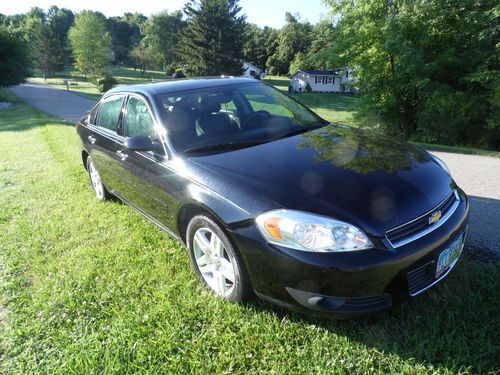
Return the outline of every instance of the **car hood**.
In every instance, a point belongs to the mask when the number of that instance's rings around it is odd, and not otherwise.
[[[397,142],[373,133],[347,127],[330,125],[325,127],[299,135],[247,148],[226,152],[189,158],[195,163],[212,172],[230,179],[255,193],[255,197],[262,196],[284,208],[319,213],[358,225],[370,235],[383,236],[387,230],[409,221],[431,210],[450,194],[453,184],[452,179],[427,152],[409,144]],[[236,202],[241,206],[248,206],[252,202]]]

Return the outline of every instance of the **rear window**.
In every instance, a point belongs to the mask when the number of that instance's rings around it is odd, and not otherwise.
[[[116,95],[105,99],[102,103],[100,107],[100,111],[96,125],[105,128],[114,132],[117,132],[118,123],[123,102],[125,96],[121,95]]]

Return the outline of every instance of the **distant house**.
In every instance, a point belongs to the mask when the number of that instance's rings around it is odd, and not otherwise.
[[[242,60],[243,76],[248,77],[262,77],[263,70],[250,63],[246,61]]]
[[[305,92],[307,84],[308,82],[313,92],[329,92],[350,93],[355,92],[354,83],[352,75],[352,69],[348,68],[335,68],[337,69],[325,70],[299,70],[291,76],[291,90],[294,92]]]

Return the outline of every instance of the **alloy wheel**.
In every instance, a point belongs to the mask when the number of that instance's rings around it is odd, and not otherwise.
[[[105,196],[104,189],[100,176],[93,162],[94,161],[90,161],[88,168],[90,179],[95,193],[98,199],[103,200]]]
[[[232,294],[235,284],[235,267],[229,255],[220,238],[209,228],[204,227],[197,230],[194,235],[193,242],[193,251],[196,264],[202,276],[212,290],[222,297],[226,297]]]

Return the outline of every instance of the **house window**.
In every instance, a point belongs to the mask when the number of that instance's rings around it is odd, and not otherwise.
[[[328,77],[327,76],[323,76],[322,82],[324,85],[328,83],[327,82]]]
[[[328,77],[328,84],[330,84],[335,83],[333,81],[333,77]]]
[[[250,70],[250,76],[255,77],[256,75],[256,71],[252,70]]]
[[[319,77],[317,76],[315,76],[315,84],[318,84],[319,82]]]

